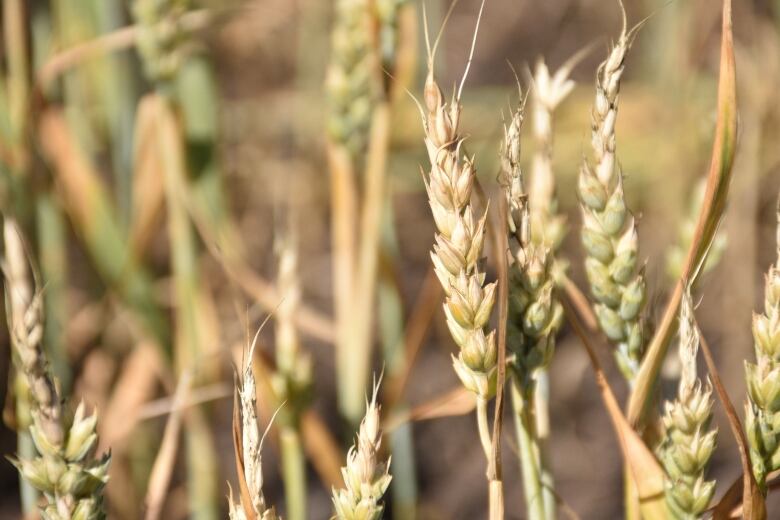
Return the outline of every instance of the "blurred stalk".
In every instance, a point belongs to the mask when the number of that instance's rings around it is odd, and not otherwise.
[[[45,282],[44,299],[44,311],[46,318],[44,325],[44,342],[53,371],[64,395],[70,394],[72,376],[68,362],[64,340],[64,324],[67,318],[66,292],[67,288],[67,250],[66,231],[63,214],[50,193],[40,193],[36,199],[39,260],[42,278]]]
[[[408,361],[405,350],[404,333],[404,317],[403,304],[396,274],[396,264],[399,254],[395,230],[391,196],[385,198],[380,250],[382,259],[377,288],[378,298],[378,321],[380,338],[385,364],[386,376],[390,382],[385,388],[394,388],[394,383],[404,377]],[[405,422],[390,432],[390,448],[392,455],[393,479],[391,487],[393,518],[412,520],[416,519],[417,488],[412,427],[411,422]],[[395,402],[388,416],[407,413],[408,407],[404,401]]]
[[[126,226],[130,219],[132,186],[132,163],[134,111],[138,98],[131,57],[128,53],[109,53],[99,59],[97,66],[101,72],[101,80],[97,86],[102,102],[108,139],[111,152],[110,156],[115,183],[115,192],[117,203],[117,213],[122,224]],[[123,6],[121,0],[90,0],[96,17],[96,26],[100,34],[108,33],[124,26],[126,22],[123,13]]]
[[[215,353],[212,346],[217,344],[218,326],[214,318],[210,290],[207,283],[200,278],[197,265],[199,253],[189,211],[204,216],[204,220],[215,232],[216,246],[228,259],[234,256],[240,244],[229,217],[215,151],[218,128],[216,105],[217,95],[210,63],[204,55],[191,53],[194,45],[183,21],[191,4],[186,0],[135,0],[132,5],[134,18],[139,28],[137,46],[147,78],[160,96],[157,101],[169,144],[158,152],[159,165],[151,164],[153,177],[155,166],[164,172],[172,268],[178,305],[177,312],[176,366],[178,371],[189,368]],[[185,419],[192,421],[193,431],[187,427],[189,468],[191,509],[196,514],[211,518],[216,512],[216,477],[213,442],[203,409],[197,409]],[[211,364],[198,367],[198,379],[203,382],[212,381],[219,377],[219,366]],[[161,200],[156,200],[144,209],[154,214]],[[143,200],[133,200],[133,206],[144,207]],[[144,198],[142,189],[135,193],[135,197]]]
[[[358,248],[352,297],[350,303],[349,317],[343,316],[351,325],[347,326],[347,347],[343,350],[340,380],[344,380],[345,393],[343,402],[347,418],[352,422],[359,421],[363,413],[368,377],[370,371],[372,354],[377,272],[381,218],[384,198],[386,166],[390,129],[390,110],[388,102],[381,102],[375,107],[373,115],[365,168],[365,189],[363,197],[359,236],[360,240]]]
[[[303,453],[299,431],[294,428],[285,427],[280,429],[280,435],[282,466],[282,472],[285,485],[285,502],[287,506],[287,519],[292,520],[302,520],[307,518],[306,509],[307,502],[305,460]]]
[[[219,129],[218,112],[218,99],[213,68],[206,56],[198,54],[190,57],[182,64],[175,78],[174,95],[181,115],[186,148],[188,169],[191,173],[190,183],[193,202],[201,214],[207,217],[215,232],[221,252],[228,258],[244,257],[243,243],[232,220],[227,203],[223,176],[219,164],[216,149]]]
[[[639,62],[639,71],[642,76],[664,90],[669,95],[678,95],[682,93],[678,88],[685,84],[690,73],[691,31],[691,15],[693,1],[683,2],[667,2],[663,0],[642,0],[643,16],[653,15],[655,20],[643,29],[642,39],[651,40],[641,47],[644,51]]]
[[[176,307],[175,325],[174,360],[177,373],[181,374],[186,370],[193,370],[201,359],[204,350],[199,331],[199,319],[198,304],[199,299],[197,257],[194,232],[182,197],[187,189],[187,174],[182,129],[169,100],[160,97],[158,101],[158,140],[160,159],[165,176],[165,184],[171,264]],[[195,407],[187,413],[185,434],[188,464],[188,492],[190,517],[201,520],[210,520],[218,517],[217,486],[217,466],[212,435],[201,408]]]
[[[64,111],[68,124],[76,138],[80,148],[91,158],[95,158],[100,149],[99,136],[102,130],[101,112],[105,105],[101,89],[106,75],[102,71],[101,64],[105,62],[105,57],[98,60],[89,60],[62,77],[62,94]],[[63,2],[52,0],[50,4],[53,13],[56,48],[67,48],[75,44],[95,38],[98,34],[96,6],[91,0],[83,0],[75,2]]]
[[[52,171],[63,201],[63,205],[103,280],[139,318],[145,330],[167,352],[170,345],[170,329],[155,299],[154,290],[151,280],[130,251],[130,245],[118,222],[110,198],[93,166],[78,145],[60,112],[50,108],[41,118],[39,139],[45,153],[52,165]]]
[[[379,86],[376,75],[377,55],[374,48],[371,3],[367,0],[339,0],[334,3],[334,16],[331,37],[331,54],[326,79],[328,97],[327,142],[331,183],[333,293],[336,324],[336,378],[339,411],[349,424],[347,431],[354,431],[362,418],[370,361],[370,350],[362,341],[367,331],[370,336],[371,326],[358,321],[371,318],[372,299],[366,299],[359,286],[365,284],[367,273],[362,264],[365,251],[361,246],[361,238],[367,238],[370,242],[375,236],[362,237],[357,230],[361,225],[361,196],[359,173],[368,162],[369,134],[373,134],[372,115]],[[375,202],[381,206],[381,198]]]
[[[548,453],[548,442],[550,435],[550,420],[549,415],[550,405],[549,401],[550,389],[549,369],[545,368],[538,371],[535,377],[534,392],[533,397],[534,401],[536,442],[539,450],[539,467],[546,518],[552,520],[557,519],[557,503],[554,490],[554,477],[551,470]]]
[[[309,354],[302,351],[295,323],[295,319],[301,298],[301,287],[298,272],[298,255],[297,234],[295,229],[296,215],[293,209],[295,191],[292,183],[288,185],[288,211],[286,228],[277,231],[274,245],[278,261],[277,282],[282,299],[275,313],[275,337],[276,370],[271,379],[277,403],[282,403],[278,416],[278,425],[280,433],[283,476],[288,519],[293,520],[305,520],[307,516],[307,501],[306,468],[301,439],[301,418],[310,405],[312,394],[312,363]]]
[[[26,132],[29,115],[29,68],[25,8],[26,1],[21,0],[3,0],[3,26],[5,49],[5,54],[7,65],[7,94],[9,101],[8,105],[10,124],[13,131],[14,140],[13,144],[22,146],[21,142]]]

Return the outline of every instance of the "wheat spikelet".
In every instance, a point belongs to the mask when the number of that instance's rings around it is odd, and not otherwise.
[[[754,314],[752,328],[756,358],[756,364],[746,362],[745,366],[749,400],[746,404],[746,427],[749,443],[754,474],[761,488],[765,491],[767,473],[780,468],[780,205],[778,211],[778,262],[770,268],[766,276],[765,293],[765,306],[763,314]]]
[[[632,382],[642,358],[644,345],[641,314],[645,301],[645,283],[643,271],[637,272],[638,240],[634,218],[626,206],[623,188],[623,177],[615,157],[616,142],[615,131],[620,83],[624,68],[624,61],[636,30],[627,31],[624,12],[624,26],[618,41],[614,44],[606,60],[599,66],[596,81],[596,93],[592,114],[592,135],[593,165],[586,159],[582,164],[579,177],[578,188],[583,218],[582,240],[586,253],[585,265],[599,323],[606,335],[617,344],[616,356],[618,364],[626,379]]]
[[[717,429],[709,427],[712,416],[712,386],[708,383],[704,387],[697,375],[696,360],[699,344],[699,337],[694,316],[690,293],[687,289],[681,305],[679,335],[679,354],[682,368],[677,397],[673,402],[666,401],[663,422],[665,429],[665,438],[660,448],[662,460],[668,476],[666,488],[666,499],[669,510],[674,518],[687,519],[699,518],[707,508],[715,490],[715,481],[706,481],[704,477],[705,469],[715,448]]]
[[[375,383],[371,401],[366,403],[366,413],[361,423],[355,444],[350,449],[347,455],[347,463],[342,472],[345,487],[341,489],[333,489],[334,517],[339,520],[377,520],[382,517],[383,507],[382,498],[388,487],[392,478],[389,472],[390,461],[382,462],[379,458],[382,434],[380,427],[380,407],[376,401],[378,393],[379,383]]]
[[[84,403],[80,403],[72,417],[65,412],[42,345],[43,327],[42,299],[39,293],[34,293],[22,240],[13,221],[7,218],[4,223],[6,298],[10,308],[9,323],[16,367],[26,380],[30,401],[32,422],[29,428],[38,456],[33,459],[12,460],[24,479],[45,495],[46,503],[41,509],[42,517],[48,520],[62,520],[74,518],[92,520],[105,518],[102,501],[102,490],[108,480],[109,454],[98,459],[94,457],[97,442],[97,414],[87,415]]]

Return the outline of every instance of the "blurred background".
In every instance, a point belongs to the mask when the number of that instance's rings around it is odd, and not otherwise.
[[[3,2],[2,208],[20,223],[44,293],[46,314],[45,344],[64,392],[98,409],[101,451],[111,447],[113,458],[107,493],[109,518],[139,518],[180,374],[194,374],[164,502],[163,519],[226,517],[228,482],[236,483],[231,430],[234,372],[262,319],[291,301],[292,341],[282,319],[271,320],[259,333],[257,367],[262,430],[285,397],[294,401],[292,420],[281,413],[263,448],[266,499],[287,519],[282,467],[283,429],[293,426],[302,436],[308,516],[318,519],[330,516],[330,491],[354,431],[354,419],[339,406],[339,385],[348,385],[333,349],[340,330],[354,328],[368,312],[372,371],[385,371],[384,394],[394,477],[387,499],[387,518],[468,519],[485,517],[484,461],[473,416],[447,396],[459,386],[449,358],[454,349],[429,269],[434,229],[419,168],[428,166],[419,111],[402,89],[392,93],[384,191],[381,195],[376,296],[337,313],[338,285],[334,283],[333,202],[328,148],[337,133],[331,123],[334,102],[325,79],[333,62],[335,2],[318,0],[175,1],[170,20],[149,20],[141,0],[15,1]],[[625,0],[630,24],[648,17],[628,57],[617,126],[618,146],[629,206],[638,217],[641,256],[646,259],[650,319],[658,315],[674,282],[673,246],[678,243],[698,180],[706,173],[714,125],[721,10],[712,0]],[[751,313],[763,307],[763,274],[775,259],[775,205],[780,185],[780,1],[744,0],[734,5],[740,133],[729,207],[721,228],[726,244],[719,261],[699,284],[701,326],[716,354],[727,391],[741,413],[744,394],[743,359],[752,359]],[[527,86],[526,71],[542,56],[553,71],[580,49],[590,48],[571,74],[578,86],[556,113],[554,159],[560,203],[570,228],[560,254],[570,262],[569,275],[585,289],[575,184],[580,161],[588,146],[595,70],[622,25],[616,0],[488,0],[463,98],[462,129],[488,195],[494,199],[503,116],[517,95],[511,63]],[[623,509],[621,455],[583,349],[565,325],[551,367],[551,461],[560,499],[582,518],[619,518]],[[420,1],[399,2],[389,45],[398,50],[387,70],[419,98],[426,66]],[[480,2],[460,0],[444,31],[435,66],[443,88],[461,80]],[[0,360],[4,409],[0,440],[3,455],[15,454],[20,421],[7,332],[3,327]],[[715,406],[720,433],[711,474],[718,479],[718,497],[740,473],[738,453],[720,407]],[[166,139],[154,95],[174,99],[185,165],[181,176],[169,175],[178,162],[156,146]],[[511,421],[507,421],[504,443],[507,518],[525,517]],[[12,464],[0,464],[0,518],[21,518],[19,480]],[[280,342],[294,341],[301,363],[285,374]],[[449,2],[426,1],[431,31],[439,29]],[[601,353],[614,389],[623,400],[628,389],[605,351]],[[674,366],[668,366],[667,394],[674,392]],[[533,144],[526,126],[524,157],[530,158]],[[488,260],[488,278],[495,277],[495,266]],[[280,262],[286,251],[298,262]]]

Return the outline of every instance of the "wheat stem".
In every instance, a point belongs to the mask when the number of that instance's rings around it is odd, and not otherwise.
[[[490,458],[492,451],[492,445],[490,429],[488,417],[488,400],[480,396],[476,396],[476,412],[480,442],[487,458]]]
[[[285,486],[285,502],[287,506],[287,519],[292,520],[302,520],[307,518],[307,501],[306,466],[299,433],[295,428],[283,427],[280,431],[280,440],[282,464],[282,473]]]
[[[534,426],[534,419],[532,409],[532,399],[533,391],[529,389],[522,390],[516,380],[512,382],[512,397],[514,417],[518,441],[520,462],[527,513],[529,520],[543,520],[550,518],[545,511],[545,501],[540,463],[540,449]]]
[[[662,460],[668,476],[666,487],[666,501],[671,517],[678,519],[690,519],[699,518],[707,508],[715,490],[715,481],[704,481],[704,472],[714,449],[717,429],[710,429],[713,402],[711,385],[703,386],[697,375],[696,361],[699,345],[699,340],[689,288],[687,288],[682,300],[679,322],[679,355],[682,367],[677,398],[672,402],[666,401],[663,419],[665,437],[660,449]]]

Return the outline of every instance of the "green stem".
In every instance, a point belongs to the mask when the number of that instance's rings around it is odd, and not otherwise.
[[[487,458],[490,459],[492,449],[492,445],[489,422],[488,420],[487,399],[477,395],[477,409],[476,407],[477,418],[480,440],[484,451]]]
[[[195,407],[188,412],[186,420],[185,438],[186,440],[188,471],[187,471],[189,507],[190,508],[188,517],[194,520],[215,520],[220,517],[217,499],[218,494],[217,485],[218,466],[214,451],[214,440],[204,413],[203,408]]]
[[[67,318],[66,292],[67,258],[66,228],[61,208],[56,204],[51,192],[42,192],[37,198],[36,203],[40,269],[46,288],[43,292],[45,313],[44,332],[46,351],[62,392],[66,395],[70,393],[72,376],[63,339],[64,324]]]
[[[382,227],[380,247],[380,266],[377,287],[378,312],[377,323],[389,388],[404,375],[408,361],[406,354],[406,344],[404,336],[404,309],[395,269],[399,258],[398,240],[395,231],[391,187],[386,190],[381,223]],[[415,466],[413,430],[409,423],[404,423],[393,430],[390,434],[390,447],[392,455],[393,477],[391,485],[393,517],[408,520],[415,520],[418,493]],[[390,415],[397,412],[405,413],[409,407],[402,401],[394,404]]]
[[[531,408],[533,390],[527,391],[525,400],[516,382],[512,381],[512,397],[516,430],[517,432],[524,491],[526,502],[528,520],[546,520],[541,475],[539,468],[539,447],[536,441],[533,414]]]
[[[168,231],[171,248],[171,268],[176,299],[174,362],[177,372],[181,373],[186,369],[193,369],[203,356],[203,339],[200,334],[198,305],[199,291],[199,275],[197,261],[197,249],[193,230],[181,194],[187,187],[187,170],[182,133],[172,105],[166,100],[161,99],[159,103],[158,125],[160,133],[158,137],[160,158],[165,172],[166,201],[168,210]],[[213,437],[203,408],[195,408],[188,414],[187,443],[190,515],[197,520],[210,520],[218,517],[217,496],[217,467],[214,451]]]
[[[555,520],[557,516],[556,508],[557,502],[554,490],[554,478],[550,469],[548,453],[548,443],[550,431],[549,410],[549,374],[546,368],[538,371],[535,378],[536,382],[534,396],[534,407],[536,423],[536,436],[539,449],[539,467],[541,478],[545,512],[547,520]]]
[[[285,497],[287,512],[287,519],[292,520],[305,520],[307,516],[306,504],[307,502],[306,473],[305,461],[298,431],[293,427],[283,427],[280,432],[280,437],[282,464],[282,469],[285,491]]]
[[[416,516],[416,506],[418,493],[415,469],[414,446],[411,424],[405,423],[391,431],[390,438],[392,457],[392,465],[393,480],[391,484],[392,488],[392,501],[394,517],[406,520],[414,520]],[[404,407],[397,407],[402,412]]]
[[[22,511],[24,518],[29,518],[35,516],[38,510],[38,500],[40,496],[38,491],[19,473],[20,496],[21,500]],[[17,434],[17,446],[19,458],[23,460],[35,460],[37,453],[31,435],[27,430],[20,430]]]

